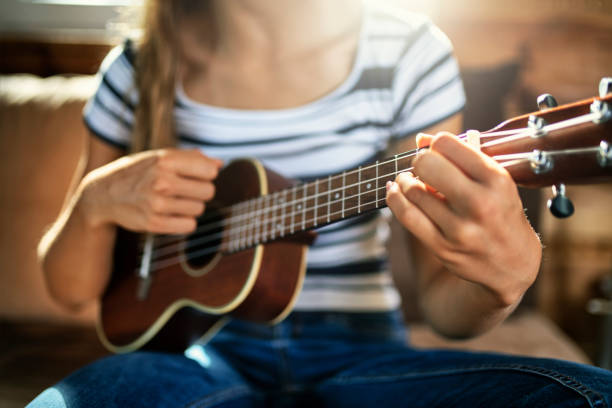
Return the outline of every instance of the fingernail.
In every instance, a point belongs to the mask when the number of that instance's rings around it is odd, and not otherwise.
[[[392,186],[393,182],[391,181],[387,181],[386,186],[386,191],[389,191]]]

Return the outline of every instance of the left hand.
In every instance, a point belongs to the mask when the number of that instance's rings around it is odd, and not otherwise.
[[[421,154],[414,160],[412,173],[403,173],[397,176],[394,182],[388,184],[387,199],[388,205],[401,224],[434,253],[447,270],[464,280],[478,284],[492,293],[501,306],[509,306],[518,303],[527,289],[536,279],[541,257],[541,246],[538,238],[525,216],[516,186],[509,173],[490,157],[448,133],[442,132],[434,136],[422,136],[416,140],[419,146],[430,145],[430,149]]]

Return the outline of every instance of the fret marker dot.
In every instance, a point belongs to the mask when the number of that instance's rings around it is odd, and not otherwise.
[[[278,230],[282,229],[282,225],[281,224],[277,224],[277,229],[280,229]]]
[[[301,204],[298,204],[297,207],[298,210],[301,210],[302,206]]]
[[[366,185],[366,189],[370,189],[371,187],[371,183],[369,183]]]
[[[334,198],[336,199],[340,198],[340,194],[339,193],[335,193]]]

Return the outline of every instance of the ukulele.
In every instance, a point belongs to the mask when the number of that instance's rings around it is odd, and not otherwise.
[[[265,168],[255,159],[235,160],[222,170],[215,181],[216,194],[198,223],[197,230],[188,236],[139,234],[119,228],[115,245],[112,275],[102,300],[97,330],[102,343],[112,352],[129,352],[142,347],[180,352],[195,342],[209,338],[231,317],[272,324],[279,322],[290,312],[304,281],[307,247],[315,238],[313,229],[385,207],[386,183],[401,172],[410,170],[412,160],[421,149],[417,149],[347,171],[298,185]],[[612,178],[612,85],[612,79],[602,80],[600,96],[557,107],[551,96],[538,97],[540,111],[511,119],[486,132],[481,133],[481,150],[505,167],[518,185],[535,188],[556,184],[559,193],[550,206],[560,216],[569,215],[573,209],[563,194],[564,184],[605,182]]]

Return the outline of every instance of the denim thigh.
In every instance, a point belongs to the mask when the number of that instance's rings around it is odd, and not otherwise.
[[[137,352],[106,357],[81,369],[42,393],[27,406],[27,408],[69,408],[86,407],[91,408],[136,407],[247,407],[258,406],[259,394],[245,382],[240,374],[232,368],[211,348],[205,348],[192,358],[188,358],[183,355],[149,352]]]
[[[558,360],[521,357],[489,353],[435,350],[406,349],[381,350],[375,355],[364,355],[362,360],[317,386],[316,395],[320,406],[341,407],[402,406],[415,407],[612,407],[612,372],[595,367]]]

